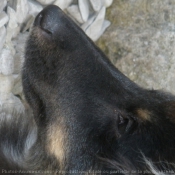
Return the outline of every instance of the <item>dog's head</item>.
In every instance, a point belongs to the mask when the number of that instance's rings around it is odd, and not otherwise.
[[[60,168],[84,170],[103,169],[110,168],[104,162],[114,165],[111,169],[119,169],[120,165],[128,164],[124,168],[130,167],[143,168],[145,165],[143,157],[156,161],[175,161],[175,98],[171,95],[151,90],[144,90],[131,81],[115,68],[106,57],[74,22],[61,11],[58,7],[52,5],[47,7],[37,15],[33,28],[26,47],[25,61],[23,71],[23,85],[26,98],[33,110],[36,122],[39,129],[39,137],[41,137],[45,146],[46,151],[57,159]]]

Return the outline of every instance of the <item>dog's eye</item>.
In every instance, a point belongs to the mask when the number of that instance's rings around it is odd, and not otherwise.
[[[129,116],[125,116],[119,113],[117,119],[117,133],[120,137],[121,136],[129,131],[133,124],[133,118]]]
[[[119,119],[118,124],[118,125],[122,125],[126,123],[127,122],[129,121],[127,119],[122,117],[120,113],[118,116],[119,117],[118,121]]]

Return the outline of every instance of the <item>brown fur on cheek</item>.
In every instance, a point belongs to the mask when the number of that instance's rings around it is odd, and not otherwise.
[[[60,117],[59,120],[53,123],[48,127],[47,134],[47,148],[46,148],[50,154],[55,156],[58,161],[58,162],[60,166],[60,170],[64,168],[64,164],[66,155],[66,150],[67,146],[65,145],[69,144],[66,142],[67,135],[65,127],[64,119]]]
[[[144,109],[140,108],[136,110],[136,113],[141,120],[146,121],[151,121],[151,112],[146,109]]]

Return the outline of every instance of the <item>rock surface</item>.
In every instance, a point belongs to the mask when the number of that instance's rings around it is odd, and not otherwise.
[[[74,20],[75,19],[78,23],[82,24],[84,22],[80,13],[80,11],[78,5],[71,5],[71,6],[67,8],[67,10],[70,15],[71,18],[72,16]]]
[[[5,0],[0,0],[0,12],[4,9],[7,3],[7,1]]]
[[[2,73],[4,75],[11,75],[13,73],[14,69],[14,60],[12,55],[9,49],[4,49],[1,51],[0,58],[0,73]]]
[[[62,10],[66,9],[72,2],[72,0],[57,0],[54,2],[54,6],[55,5],[59,6]]]
[[[6,36],[6,28],[4,26],[0,28],[0,37],[1,35],[0,40],[0,51],[1,51],[5,42]]]
[[[36,16],[43,8],[41,4],[40,4],[36,1],[32,0],[28,0],[29,10],[29,14],[33,15],[31,16]]]
[[[53,3],[55,0],[37,0],[38,2],[44,5],[48,5]]]
[[[105,16],[105,15],[106,10],[104,6],[99,12],[97,16],[94,20],[90,26],[90,27],[87,28],[86,33],[91,39],[92,37],[95,42],[100,36],[101,32],[100,32],[102,29],[103,24]]]
[[[8,21],[9,20],[8,16],[5,12],[1,12],[0,15],[0,28],[5,25]]]
[[[147,88],[161,89],[175,93],[175,43],[175,1],[173,0],[166,1],[162,0],[156,1],[141,0],[137,1],[128,1],[118,0],[113,2],[112,6],[107,10],[107,18],[112,24],[107,30],[97,43],[105,52],[116,66],[120,70],[127,76],[134,81],[140,85]]]
[[[78,0],[80,12],[83,20],[85,23],[88,19],[89,15],[89,1],[87,0]]]

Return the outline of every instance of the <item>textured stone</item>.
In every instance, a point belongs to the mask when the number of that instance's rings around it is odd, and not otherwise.
[[[32,0],[28,0],[29,9],[29,13],[28,11],[29,15],[36,16],[43,8],[43,6],[36,1]]]
[[[0,94],[0,111],[6,111],[7,113],[6,112],[6,117],[11,117],[13,116],[9,116],[9,115],[13,114],[14,116],[15,112],[17,114],[24,113],[25,109],[24,106],[19,98],[18,98],[11,93],[7,94]],[[0,117],[1,117],[3,113],[0,113]],[[7,114],[8,112],[8,115]]]
[[[90,26],[86,29],[86,34],[92,39],[94,40],[92,41],[96,41],[99,37],[101,35],[99,35],[102,29],[103,23],[104,21],[106,8],[104,6],[99,12],[97,16]]]
[[[36,17],[30,16],[26,22],[27,23],[23,24],[23,28],[21,29],[21,33],[23,33],[29,30],[29,32],[32,28],[35,18]]]
[[[90,0],[90,2],[94,10],[95,11],[99,11],[101,9],[102,5],[103,2],[100,0]]]
[[[78,0],[78,3],[81,15],[84,22],[86,22],[88,20],[89,14],[89,1],[87,0]]]
[[[26,20],[28,12],[28,1],[26,0],[15,0],[11,1],[8,1],[8,5],[15,10],[16,14],[17,19],[16,17],[16,19],[18,23],[22,23]]]
[[[51,4],[56,0],[36,0],[43,5],[47,5]]]
[[[14,69],[14,60],[10,50],[6,49],[4,49],[1,51],[0,58],[0,73],[2,73],[4,75],[9,75],[13,73]]]
[[[29,32],[24,32],[26,33],[21,33],[19,34],[17,40],[16,38],[16,43],[15,46],[18,54],[19,53],[21,54],[19,55],[24,55],[25,45],[26,42],[29,35]]]
[[[3,11],[3,12],[0,13],[0,28],[5,25],[8,21],[9,19],[7,14]]]
[[[2,49],[5,42],[6,34],[6,28],[4,26],[0,28],[0,37],[1,35],[0,40],[0,53]]]
[[[88,30],[86,29],[89,28],[91,24],[92,24],[96,17],[95,15],[93,16],[86,21],[81,27],[84,31]]]
[[[1,100],[2,98],[5,99],[11,92],[14,82],[14,79],[12,75],[8,76],[3,76],[5,75],[0,74],[0,80],[1,84],[0,89],[0,94]],[[7,93],[7,96],[6,95]]]
[[[165,0],[153,1],[144,0],[132,1],[128,1],[118,0],[113,2],[113,4],[107,11],[107,15],[112,24],[98,42],[97,44],[101,47],[120,70],[126,75],[134,81],[142,86],[149,88],[160,89],[165,89],[174,93],[175,93],[175,81],[174,83],[175,68],[175,20],[174,16],[175,2],[174,0],[164,1]]]
[[[8,6],[7,11],[7,15],[8,13],[9,19],[8,26],[11,28],[16,28],[18,26],[17,21],[17,15],[14,9]]]
[[[68,13],[72,16],[70,17],[74,17],[72,18],[75,19],[77,22],[82,23],[83,23],[83,19],[82,19],[78,5],[71,5],[71,6],[67,8]]]
[[[6,43],[12,42],[11,41],[11,39],[17,36],[19,32],[20,29],[17,22],[17,15],[15,11],[10,7],[7,8],[7,13],[9,17],[9,21],[7,27]]]
[[[0,11],[1,13],[7,4],[7,1],[5,0],[0,0]]]
[[[21,61],[23,57],[22,56],[21,54],[17,53],[14,55],[14,72],[12,73],[17,74],[19,74],[21,71],[22,65],[22,61]]]
[[[24,60],[24,56],[25,44],[29,34],[29,32],[24,32],[26,33],[20,33],[14,43],[16,50],[16,54],[14,56],[14,74],[16,74],[20,73],[21,69],[22,69],[22,65]]]
[[[22,97],[23,90],[22,85],[21,77],[19,74],[16,78],[15,76],[14,83],[14,85],[12,89],[12,93],[15,95],[21,96]]]
[[[104,0],[104,5],[107,7],[111,6],[111,5],[113,2],[113,0]]]
[[[107,20],[104,20],[103,24],[102,25],[101,31],[99,33],[97,37],[98,38],[103,34],[107,27],[108,28],[111,24],[111,22]]]
[[[73,0],[57,0],[53,3],[58,6],[63,10],[65,9],[71,4]]]
[[[7,25],[6,40],[6,47],[11,50],[12,55],[14,55],[16,51],[15,50],[13,46],[12,39],[12,38],[16,37],[19,32],[20,28],[18,25],[17,20],[16,12],[10,7],[7,8],[7,13],[9,17],[9,21]]]

